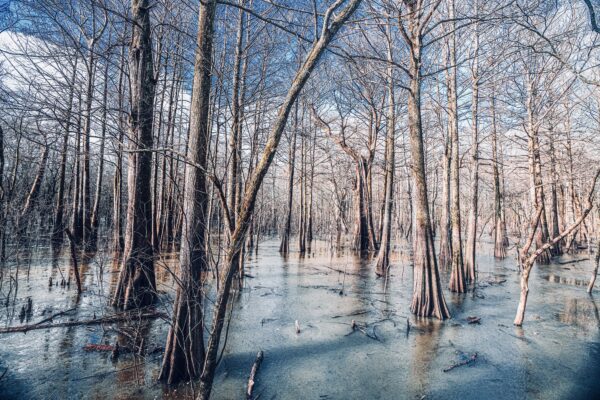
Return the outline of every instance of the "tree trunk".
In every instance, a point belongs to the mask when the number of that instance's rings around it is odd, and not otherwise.
[[[506,248],[505,241],[506,233],[502,209],[503,207],[503,201],[500,183],[499,165],[500,159],[498,154],[496,114],[495,103],[495,93],[493,93],[491,100],[492,128],[492,162],[493,174],[494,196],[494,221],[495,225],[494,236],[494,256],[497,258],[502,259],[506,257]]]
[[[600,175],[600,169],[597,169],[590,187],[587,198],[587,205],[575,222],[567,228],[558,236],[546,242],[543,246],[538,248],[532,255],[528,253],[532,243],[544,209],[539,205],[535,216],[531,221],[529,238],[521,251],[520,256],[523,267],[521,273],[521,287],[520,300],[514,322],[515,326],[522,326],[524,319],[526,308],[528,293],[529,292],[528,283],[530,272],[537,258],[557,243],[576,230],[583,222],[593,207],[593,198],[596,184]]]
[[[394,204],[393,196],[394,190],[395,154],[395,114],[396,110],[392,61],[393,61],[390,27],[386,32],[387,39],[387,54],[389,63],[387,72],[388,94],[387,126],[385,156],[385,184],[384,211],[382,225],[382,232],[380,245],[376,263],[376,274],[381,276],[387,274],[389,267],[389,256],[391,241],[391,229]]]
[[[446,136],[443,160],[443,169],[442,173],[443,177],[442,200],[442,210],[440,218],[440,243],[439,260],[440,268],[447,269],[451,264],[452,251],[451,240],[450,201],[451,194],[450,193],[451,170],[452,150],[452,144],[449,132]]]
[[[594,267],[587,289],[587,293],[592,293],[595,283],[600,263],[600,243],[599,245],[594,260]]]
[[[471,156],[471,190],[470,207],[467,228],[466,253],[465,265],[466,277],[466,281],[471,283],[475,282],[476,276],[476,251],[478,208],[479,164],[479,82],[480,78],[478,70],[479,44],[479,25],[476,23],[475,32],[474,57],[472,69],[472,133]]]
[[[450,291],[455,292],[462,293],[466,292],[465,275],[463,261],[462,244],[461,221],[460,198],[460,159],[458,129],[458,103],[457,92],[455,36],[453,32],[449,40],[449,56],[448,85],[448,123],[452,146],[451,175],[451,204],[452,254],[451,271],[449,287]],[[450,18],[454,18],[454,0],[449,3],[450,13]]]
[[[212,0],[201,5],[198,20],[198,30],[194,74],[187,159],[189,163],[185,172],[184,202],[183,207],[184,213],[180,254],[181,283],[178,288],[174,311],[173,323],[169,331],[160,375],[160,379],[172,383],[185,379],[197,377],[202,371],[202,364],[204,357],[202,305],[202,275],[208,268],[208,261],[206,237],[207,211],[208,198],[206,184],[207,153],[210,141],[210,130],[209,109],[212,69],[212,55],[216,1]]]
[[[291,134],[292,136],[288,153],[288,187],[287,210],[286,218],[280,246],[278,251],[283,255],[287,255],[289,252],[289,245],[293,207],[293,201],[294,181],[296,145],[298,124],[298,104],[295,105],[294,124]]]
[[[340,7],[339,2],[327,11],[323,20],[323,28],[320,38],[314,42],[302,65],[297,72],[285,99],[280,108],[266,143],[261,159],[249,181],[243,200],[235,231],[231,237],[231,241],[227,251],[227,259],[220,278],[220,283],[213,311],[213,325],[211,329],[207,347],[207,354],[201,378],[198,399],[207,400],[210,396],[212,385],[217,364],[217,355],[229,297],[232,280],[238,266],[236,261],[244,244],[249,222],[253,213],[257,195],[263,180],[273,160],[290,112],[299,94],[324,51],[336,33],[357,8],[362,0],[350,0],[347,6],[332,17],[333,10]]]
[[[37,201],[40,193],[42,181],[43,181],[46,169],[49,151],[49,146],[46,144],[43,149],[36,175],[25,201],[25,205],[19,215],[18,222],[18,232],[17,237],[21,240],[26,239],[28,225],[31,214],[37,204]]]
[[[156,289],[153,248],[151,243],[152,233],[151,182],[153,137],[152,132],[155,85],[153,70],[150,14],[148,0],[131,0],[133,22],[129,69],[130,75],[130,95],[131,99],[130,132],[131,137],[128,172],[128,196],[127,221],[123,262],[112,304],[117,307],[127,309],[147,306],[156,300]]]
[[[560,233],[557,189],[558,181],[558,175],[556,169],[556,157],[554,145],[554,139],[552,136],[549,141],[550,149],[550,163],[551,185],[551,208],[552,224],[551,237],[557,237]],[[552,249],[551,252],[553,256],[559,256],[563,254],[562,245],[562,241],[556,244]]]
[[[55,247],[59,247],[62,243],[65,229],[64,222],[65,185],[66,177],[66,171],[68,155],[68,146],[71,123],[75,84],[76,82],[77,62],[78,58],[75,57],[70,83],[68,103],[65,118],[65,133],[64,131],[61,153],[61,159],[59,169],[59,175],[58,190],[54,218],[52,236],[52,242]]]
[[[97,246],[99,222],[99,207],[102,190],[102,186],[104,169],[104,159],[105,141],[107,126],[107,109],[108,87],[109,60],[106,60],[104,75],[103,100],[103,105],[101,127],[100,148],[98,157],[99,160],[96,183],[96,188],[93,205],[91,212],[91,229],[89,239],[89,249],[96,250]]]
[[[119,255],[124,249],[122,222],[122,180],[123,158],[123,145],[125,126],[123,115],[125,91],[124,79],[125,61],[125,50],[124,46],[121,48],[118,87],[118,107],[119,111],[118,122],[118,140],[116,146],[116,163],[113,182],[113,192],[112,237],[113,251]]]
[[[412,171],[414,186],[414,192],[412,196],[414,203],[414,218],[415,224],[413,232],[414,282],[411,306],[411,312],[421,317],[428,317],[433,316],[439,319],[445,319],[451,317],[443,295],[439,274],[429,212],[422,125],[421,120],[421,52],[422,48],[421,35],[421,25],[418,21],[419,13],[412,5],[409,23],[410,39],[408,43],[410,51],[410,91],[408,95],[408,109],[410,146],[412,157]]]

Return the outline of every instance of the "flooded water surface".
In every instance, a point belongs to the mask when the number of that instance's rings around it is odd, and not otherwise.
[[[362,260],[349,253],[333,254],[326,245],[318,245],[311,254],[301,258],[293,252],[286,260],[279,255],[277,241],[267,241],[248,261],[244,288],[236,294],[223,356],[215,381],[213,399],[244,399],[248,376],[258,350],[265,352],[254,392],[261,399],[588,399],[600,397],[600,321],[597,301],[585,291],[592,265],[590,260],[568,263],[588,255],[564,256],[559,263],[534,268],[530,282],[530,295],[524,328],[512,326],[519,293],[519,277],[514,259],[495,261],[484,244],[478,257],[478,283],[464,296],[444,291],[453,318],[447,321],[419,320],[409,313],[412,285],[412,268],[405,248],[396,249],[389,279],[376,278],[371,260]],[[0,334],[0,397],[4,399],[118,399],[191,398],[195,390],[191,384],[170,388],[156,382],[168,328],[168,317],[123,322],[62,327]],[[107,306],[118,268],[109,257],[97,255],[81,264],[84,293],[78,298],[74,280],[66,286],[71,265],[67,253],[54,258],[44,249],[40,249],[4,270],[0,319],[2,328],[38,323],[57,313],[54,323],[98,319],[116,312]],[[175,282],[165,266],[174,266],[173,256],[159,262],[160,301],[157,310],[169,315]],[[90,345],[112,345],[130,334],[143,342],[141,354],[125,352],[115,359],[108,350],[90,351]],[[442,279],[447,282],[447,272],[442,272]]]

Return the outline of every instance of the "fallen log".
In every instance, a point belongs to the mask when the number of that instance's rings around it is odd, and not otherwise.
[[[559,261],[558,264],[563,265],[575,263],[586,261],[590,260],[590,258],[580,258],[582,259],[577,259],[565,261]]]
[[[32,325],[40,325],[47,322],[51,321],[55,318],[59,316],[63,315],[76,310],[76,308],[75,307],[70,309],[58,312]]]
[[[0,329],[0,334],[21,332],[26,333],[31,330],[38,330],[43,329],[64,327],[81,326],[98,325],[111,323],[124,322],[132,320],[163,318],[166,320],[168,317],[165,313],[152,311],[154,312],[146,312],[141,314],[128,312],[95,319],[76,321],[69,321],[57,323],[53,323],[33,324],[21,326],[17,326]]]
[[[251,400],[254,399],[252,392],[255,384],[256,375],[261,364],[263,359],[263,352],[261,349],[257,354],[256,358],[252,367],[248,382],[246,397],[247,400]]]
[[[477,359],[478,355],[477,353],[473,353],[467,360],[457,363],[454,364],[447,368],[443,369],[443,372],[448,372],[454,369],[455,368],[462,366],[467,365],[473,362]]]

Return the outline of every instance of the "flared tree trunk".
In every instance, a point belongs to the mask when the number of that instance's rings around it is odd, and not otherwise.
[[[118,308],[129,309],[151,305],[156,299],[156,288],[152,239],[151,177],[152,169],[152,153],[153,137],[152,132],[155,85],[153,66],[150,18],[150,9],[148,0],[131,0],[133,25],[129,64],[131,109],[130,120],[130,147],[128,173],[128,195],[127,220],[123,261],[112,303]]]
[[[409,22],[409,37],[407,43],[410,50],[410,90],[408,96],[408,110],[410,145],[412,157],[412,174],[414,185],[414,191],[411,196],[414,206],[413,255],[414,261],[413,274],[413,295],[410,308],[412,313],[421,317],[429,317],[433,316],[439,319],[449,318],[450,314],[444,298],[438,269],[430,218],[425,163],[425,158],[421,117],[421,49],[422,51],[420,12],[415,9],[416,5],[411,3]]]

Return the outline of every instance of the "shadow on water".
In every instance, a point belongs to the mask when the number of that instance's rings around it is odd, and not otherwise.
[[[279,255],[277,240],[261,243],[259,252],[249,257],[243,287],[236,294],[227,342],[216,379],[213,399],[243,398],[248,374],[259,348],[266,354],[255,389],[260,398],[368,399],[429,398],[462,399],[492,398],[497,399],[530,398],[534,399],[595,398],[600,392],[600,319],[596,300],[584,292],[591,262],[535,267],[530,284],[530,296],[525,326],[519,330],[512,326],[519,290],[519,279],[514,260],[494,260],[489,247],[480,247],[478,283],[466,295],[444,293],[454,318],[444,322],[415,318],[408,312],[412,293],[412,265],[408,245],[395,245],[390,275],[379,279],[373,272],[374,258],[360,257],[344,249],[332,251],[324,242],[314,246],[304,257],[292,252],[285,259]],[[188,383],[172,389],[156,382],[169,322],[155,320],[136,323],[70,327],[0,335],[0,375],[9,368],[0,383],[0,398],[38,399],[43,398],[169,398],[191,398],[193,391]],[[118,275],[120,259],[101,252],[80,259],[79,267],[85,291],[78,297],[74,280],[66,284],[73,271],[69,253],[39,248],[9,267],[5,276],[18,276],[18,291],[8,307],[2,307],[0,318],[3,327],[19,325],[18,310],[32,298],[32,324],[60,311],[68,311],[59,321],[87,319],[112,313],[108,300]],[[177,254],[164,254],[158,263],[157,277],[161,301],[159,307],[169,313],[174,289],[173,275],[177,269]],[[131,343],[131,336],[147,350],[139,354],[126,353],[113,361],[108,352],[87,352],[82,349],[89,344]],[[441,280],[446,288],[449,271],[442,271]],[[468,317],[481,317],[480,323],[470,324]],[[475,361],[462,364],[476,353]]]

